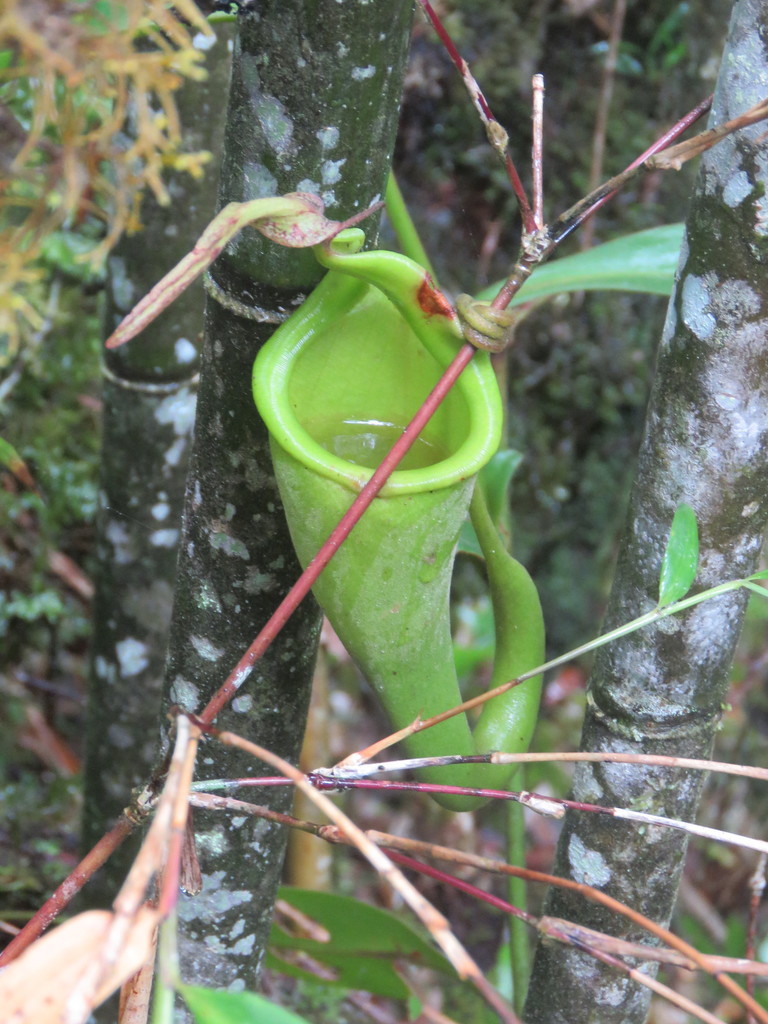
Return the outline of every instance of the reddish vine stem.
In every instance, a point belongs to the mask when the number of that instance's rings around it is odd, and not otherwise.
[[[617,195],[620,189],[644,163],[647,159],[666,148],[706,113],[710,110],[713,98],[711,94],[680,119],[620,173],[563,213],[548,229],[551,246],[547,253],[552,252],[556,246],[604,205]]]
[[[134,823],[128,817],[121,817],[111,830],[105,834],[64,881],[57,888],[30,920],[0,953],[0,967],[10,962],[23,952],[52,922],[134,829]]]
[[[516,907],[507,901],[453,875],[403,854],[389,850],[388,855],[392,861],[419,874],[423,874],[470,896],[522,921],[545,934],[574,948],[578,948],[634,979],[640,984],[645,984],[672,1003],[686,1010],[709,1024],[715,1024],[719,1019],[685,997],[680,995],[629,965],[619,957],[597,948],[587,941],[583,932],[577,936],[565,930],[559,931],[550,920],[544,929],[545,919],[540,919]]]
[[[523,185],[505,142],[502,148],[497,143],[497,138],[502,135],[506,140],[506,134],[494,116],[482,91],[472,75],[466,62],[459,53],[437,14],[428,0],[419,0],[420,5],[442,43],[449,57],[459,73],[472,101],[480,115],[494,149],[502,155],[512,188],[517,199],[525,233],[531,233],[537,229],[535,218]]]
[[[248,677],[255,663],[265,652],[309,591],[332,558],[418,437],[473,356],[475,349],[466,342],[460,349],[406,429],[367,482],[317,553],[264,626],[224,683],[201,713],[200,718],[203,723],[210,724]]]

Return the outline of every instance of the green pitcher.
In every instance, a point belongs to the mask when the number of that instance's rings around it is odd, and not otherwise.
[[[331,270],[302,307],[277,331],[255,361],[253,382],[256,404],[270,432],[275,471],[298,558],[306,566],[415,413],[461,344],[461,331],[454,313],[419,265],[393,252],[359,252],[363,232],[350,229],[316,253]],[[376,691],[396,729],[437,714],[461,702],[453,656],[449,616],[449,590],[458,534],[469,510],[477,474],[498,448],[502,425],[502,403],[488,355],[478,351],[420,437],[314,585],[314,593],[345,646]],[[494,686],[536,666],[543,660],[543,628],[537,593],[526,571],[505,552],[482,508],[473,518],[488,564],[497,634]],[[408,738],[405,747],[412,757],[526,750],[535,724],[541,679],[533,679],[486,704],[473,732],[464,714]],[[515,769],[505,766],[457,765],[420,772],[425,781],[452,785],[504,787]],[[440,802],[460,811],[479,805],[477,798],[440,796]]]

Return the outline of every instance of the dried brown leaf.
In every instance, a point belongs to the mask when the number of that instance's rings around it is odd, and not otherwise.
[[[0,1004],[4,1021],[16,1024],[79,1024],[83,1017],[73,1019],[67,1016],[69,998],[84,971],[98,958],[106,936],[115,915],[107,911],[90,911],[74,917],[39,940],[0,974]],[[142,967],[152,946],[153,937],[159,918],[157,910],[147,907],[139,911],[117,959],[97,992],[94,1005],[98,1005]]]

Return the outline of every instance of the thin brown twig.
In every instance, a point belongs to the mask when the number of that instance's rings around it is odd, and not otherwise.
[[[419,0],[420,5],[442,43],[449,57],[461,76],[463,83],[480,118],[491,146],[502,158],[514,193],[517,199],[524,231],[530,233],[536,230],[535,219],[523,185],[508,149],[508,135],[493,114],[487,100],[465,61],[459,53],[437,14],[428,0]]]
[[[169,853],[180,852],[180,845],[173,843],[177,830],[183,831],[188,795],[200,731],[186,716],[181,715],[176,718],[176,738],[166,781],[149,831],[113,904],[114,916],[106,934],[100,955],[78,981],[69,998],[67,1010],[67,1020],[84,1021],[94,1003],[95,994],[117,959],[144,902],[150,882],[166,868],[167,880],[157,912],[158,920],[167,912],[178,890],[177,883],[169,899],[166,889],[178,882],[178,867],[169,863]]]
[[[599,185],[603,172],[608,120],[613,93],[619,49],[626,11],[626,0],[614,0],[607,50],[602,75],[593,135],[591,163],[588,181],[588,188],[591,192]],[[593,243],[595,220],[589,218],[580,237],[580,245],[582,249],[589,249]]]
[[[570,879],[559,878],[540,872],[510,865],[473,854],[463,853],[444,847],[415,840],[392,836],[372,830],[367,833],[371,840],[385,847],[474,866],[486,871],[520,877],[530,881],[553,885],[579,893],[586,898],[620,914],[655,937],[688,957],[696,966],[710,975],[732,996],[756,1017],[761,1024],[768,1024],[768,1011],[762,1007],[722,970],[711,970],[705,956],[687,942],[646,916],[597,889]]]
[[[536,231],[544,228],[543,180],[543,120],[545,87],[543,74],[535,74],[532,79],[532,178],[533,218]]]
[[[576,948],[607,964],[616,970],[627,975],[638,984],[647,987],[672,1004],[700,1019],[706,1024],[724,1024],[721,1020],[691,1000],[629,965],[609,951],[592,946],[584,930],[561,928],[550,918],[543,918],[549,927],[542,934]],[[404,855],[390,852],[392,859],[406,867],[433,878],[509,914],[519,917],[538,930],[541,924],[533,915],[523,912],[502,898],[487,893],[466,881]]]
[[[132,832],[137,824],[124,814],[109,831],[100,839],[7,946],[0,953],[0,966],[5,966],[17,957],[40,936],[90,879]]]
[[[659,962],[690,970],[701,969],[700,965],[683,953],[676,950],[619,939],[563,919],[545,916],[537,920],[531,919],[538,929],[546,934],[553,934],[558,931],[573,937],[574,942],[583,946],[588,944],[607,953]],[[217,810],[260,817],[303,831],[332,844],[350,845],[349,840],[334,828],[276,812],[268,808],[237,799],[204,793],[191,793],[190,798],[191,805],[209,810]],[[738,958],[709,954],[701,954],[707,973],[726,972],[768,977],[768,964],[746,958]],[[477,858],[469,853],[454,850],[452,860],[463,866],[478,867]],[[378,832],[367,832],[369,836],[382,845],[394,847],[398,837]],[[538,873],[535,880],[556,886],[564,881],[556,876]],[[430,844],[423,844],[422,856],[433,849]],[[444,848],[435,848],[435,857]]]
[[[447,920],[407,880],[382,850],[330,800],[316,789],[301,771],[274,753],[233,733],[212,730],[221,742],[245,751],[259,760],[271,765],[292,780],[301,791],[328,816],[340,833],[363,854],[384,880],[400,895],[429,931],[433,938],[461,977],[469,980],[506,1024],[520,1024],[515,1014],[487,980],[478,966],[455,937]]]
[[[754,871],[749,881],[750,897],[747,934],[745,953],[747,957],[754,958],[756,951],[757,923],[760,904],[765,891],[766,883],[766,867],[768,863],[768,855],[762,853],[758,860]],[[747,980],[747,990],[750,995],[754,995],[754,978],[750,976]],[[749,1015],[747,1024],[753,1024],[753,1018]]]

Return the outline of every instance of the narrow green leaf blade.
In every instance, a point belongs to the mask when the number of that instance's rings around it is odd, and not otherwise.
[[[590,290],[615,290],[670,295],[683,234],[683,224],[672,224],[634,233],[614,239],[584,252],[554,260],[535,270],[512,302],[513,306],[567,292]],[[479,298],[490,300],[497,292],[500,284],[481,292]]]
[[[317,976],[295,964],[290,954],[297,950],[307,954],[325,967],[332,978],[323,978],[328,984],[353,989],[360,989],[389,998],[404,999],[408,997],[408,989],[397,972],[397,961],[401,959],[440,971],[452,973],[450,965],[428,940],[395,915],[348,897],[282,886],[278,894],[285,900],[319,925],[328,933],[327,942],[290,935],[277,924],[273,924],[266,966],[286,974],[318,980]]]
[[[663,559],[660,577],[659,606],[663,607],[682,598],[688,592],[695,577],[698,564],[699,547],[698,540],[698,528],[695,513],[689,505],[681,504],[677,509],[673,518],[669,537]]]
[[[308,1024],[306,1019],[252,992],[243,992],[237,993],[194,986],[182,985],[179,990],[192,1013],[197,1024]]]

